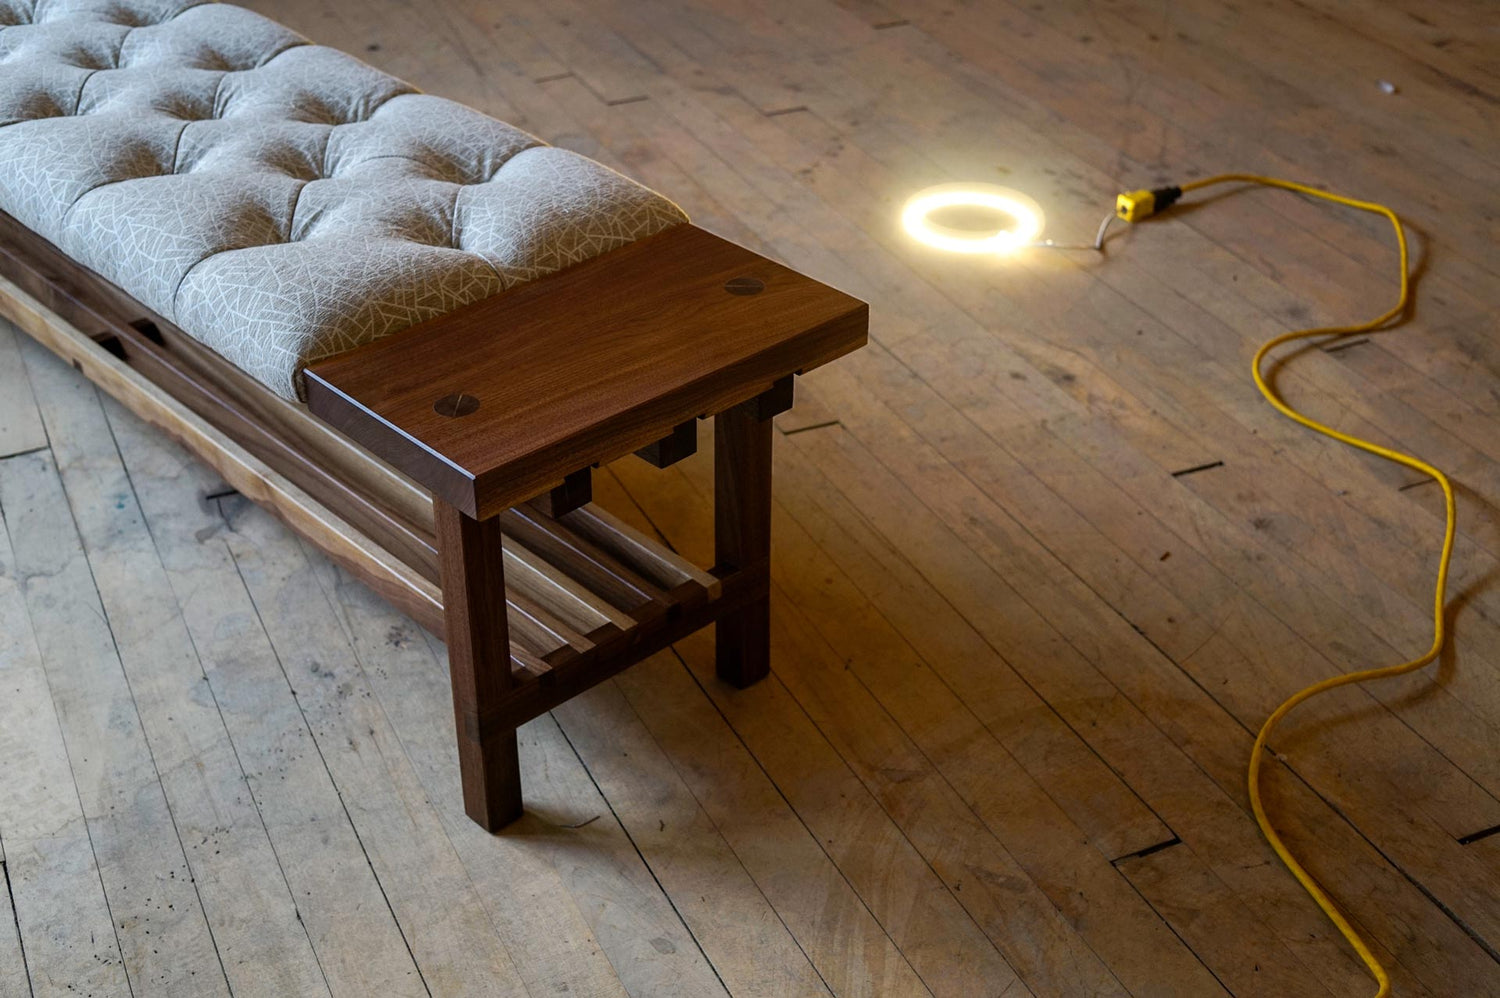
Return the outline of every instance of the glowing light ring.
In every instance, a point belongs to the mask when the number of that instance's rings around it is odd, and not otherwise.
[[[902,212],[902,225],[907,233],[924,244],[948,251],[971,254],[1008,252],[1035,242],[1043,227],[1042,214],[1034,202],[1017,192],[991,185],[949,184],[921,191],[908,200]],[[969,230],[955,229],[932,222],[929,216],[935,211],[958,206],[990,209],[1009,216],[1014,226],[993,233],[977,234]]]

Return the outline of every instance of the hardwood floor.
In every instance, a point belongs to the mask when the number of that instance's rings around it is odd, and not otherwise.
[[[1365,317],[1392,296],[1394,255],[1384,223],[1264,190],[1201,199],[1111,238],[1107,255],[1031,252],[1004,261],[946,256],[912,245],[894,219],[909,192],[951,179],[1006,183],[1040,201],[1055,239],[1087,240],[1117,191],[1236,169],[1281,175],[1387,203],[1409,220],[1418,247],[1417,307],[1400,330],[1300,355],[1279,374],[1292,401],[1348,430],[1422,453],[1460,484],[1460,532],[1449,604],[1456,642],[1434,671],[1315,700],[1288,719],[1265,783],[1269,807],[1288,841],[1372,941],[1403,996],[1500,996],[1500,339],[1496,340],[1500,14],[1477,0],[1182,1],[820,0],[504,0],[251,0],[248,4],[323,42],[621,169],[677,199],[697,223],[871,301],[872,346],[801,381],[796,408],[777,419],[772,677],[742,692],[714,678],[712,635],[703,633],[521,729],[527,817],[493,838],[463,817],[443,648],[36,346],[0,329],[0,995],[709,995],[1364,996],[1374,991],[1359,962],[1270,853],[1250,817],[1243,776],[1254,729],[1283,696],[1314,679],[1424,649],[1443,505],[1435,486],[1293,427],[1263,404],[1246,375],[1257,342],[1290,326]],[[700,427],[698,455],[663,472],[631,458],[594,476],[601,504],[699,560],[712,548],[713,434]]]

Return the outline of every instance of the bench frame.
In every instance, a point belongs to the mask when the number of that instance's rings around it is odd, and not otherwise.
[[[716,623],[717,674],[739,688],[768,674],[772,418],[791,405],[793,376],[863,345],[867,329],[866,305],[689,225],[679,227],[308,368],[308,410],[286,402],[11,218],[0,213],[0,314],[72,364],[111,396],[201,457],[243,495],[267,508],[356,577],[448,643],[465,812],[490,831],[522,815],[517,727],[709,623]],[[695,450],[694,419],[714,416],[715,566],[702,570],[590,504],[590,468],[635,452],[662,468]],[[625,332],[645,362],[578,363],[557,391],[557,355],[583,337],[607,347]],[[565,333],[568,340],[526,356],[524,344]],[[702,349],[672,352],[685,335],[702,339]]]

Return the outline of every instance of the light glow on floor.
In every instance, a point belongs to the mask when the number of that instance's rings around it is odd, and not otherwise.
[[[1004,254],[1034,243],[1042,231],[1043,215],[1036,203],[1019,192],[993,185],[968,183],[952,183],[929,188],[915,194],[906,202],[901,215],[902,226],[909,235],[923,244],[951,252],[971,254],[995,253]],[[957,207],[988,209],[1008,217],[1010,225],[993,232],[954,228],[934,222],[931,217],[936,211]]]

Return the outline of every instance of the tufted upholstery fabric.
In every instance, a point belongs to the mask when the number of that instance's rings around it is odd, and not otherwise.
[[[316,45],[252,11],[203,0],[0,0],[0,208],[288,399],[300,397],[303,366],[686,221],[676,205],[583,156],[548,146],[526,133],[449,100],[427,95],[340,52]]]

